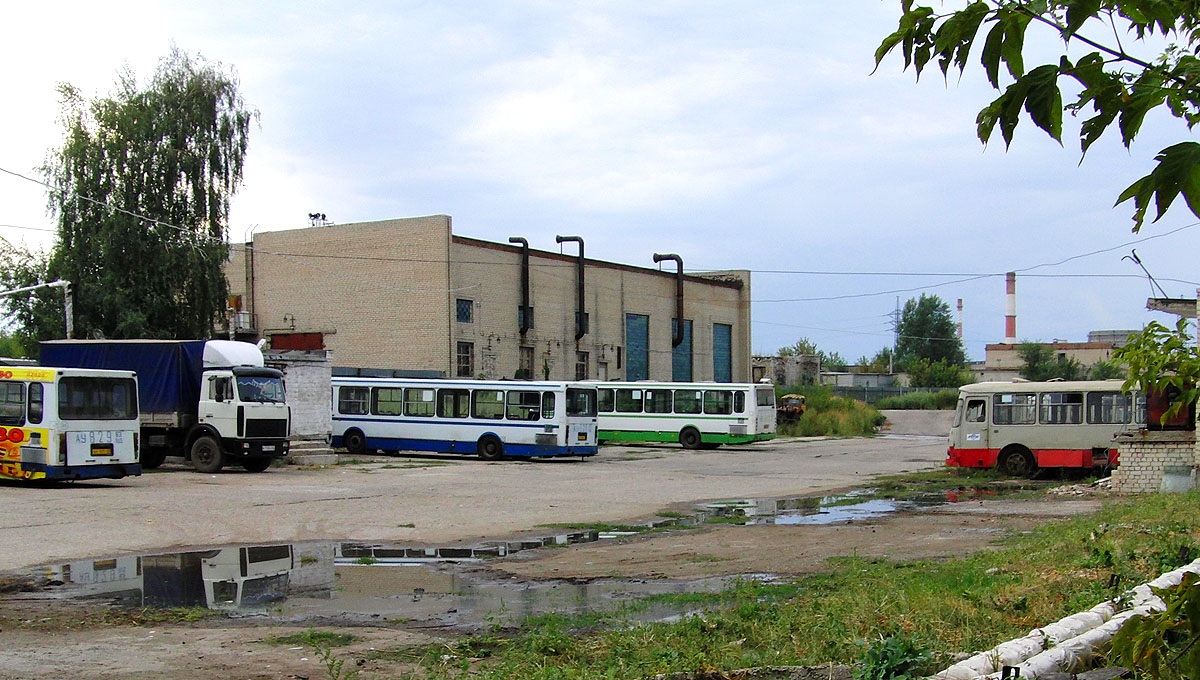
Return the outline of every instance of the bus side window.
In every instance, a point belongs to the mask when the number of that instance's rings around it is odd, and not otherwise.
[[[462,389],[441,389],[437,390],[438,397],[437,416],[444,418],[467,418],[469,414],[469,391]]]
[[[982,399],[972,399],[967,402],[965,418],[966,422],[981,423],[986,421],[986,400]]]
[[[643,397],[642,390],[638,389],[617,389],[616,394],[615,403],[617,412],[630,413],[641,413],[643,410]]]
[[[363,387],[355,387],[344,386],[339,387],[338,402],[338,412],[345,415],[364,415],[368,413],[369,388]]]
[[[656,389],[652,390],[647,390],[645,396],[645,411],[648,413],[671,413],[673,409],[672,400],[672,390],[666,389]]]
[[[727,415],[731,414],[732,401],[731,392],[722,390],[706,390],[704,393],[704,414]]]
[[[40,424],[43,418],[44,404],[44,386],[40,383],[31,383],[28,392],[27,419],[28,423],[33,424]]]
[[[744,413],[745,411],[746,393],[738,391],[734,393],[734,404],[733,409],[735,413]]]
[[[25,425],[25,383],[14,381],[2,381],[0,385],[0,424],[7,425]]]
[[[598,402],[597,404],[598,412],[605,413],[614,411],[614,390],[610,388],[602,388],[598,390]]]
[[[512,420],[538,420],[540,416],[540,394],[535,391],[526,391],[510,390],[507,394],[507,419]]]
[[[547,391],[542,393],[542,419],[553,419],[555,414],[555,396],[554,392]],[[611,398],[611,390],[608,390]]]
[[[505,393],[501,390],[472,390],[472,417],[479,419],[503,419],[505,407]]]

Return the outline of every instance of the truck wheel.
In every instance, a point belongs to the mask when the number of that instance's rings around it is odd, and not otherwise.
[[[220,471],[224,463],[224,455],[218,442],[210,436],[201,436],[191,446],[191,460],[195,469],[200,472],[209,473]]]
[[[699,431],[694,428],[688,427],[681,431],[679,437],[679,441],[682,447],[686,449],[696,449],[700,448],[702,441]]]
[[[253,457],[245,459],[242,463],[242,467],[247,471],[256,473],[265,471],[270,467],[273,461],[271,457]]]
[[[481,438],[477,444],[477,454],[480,459],[487,461],[495,461],[503,458],[503,445],[497,437],[490,436],[486,436]]]
[[[160,448],[145,448],[140,457],[140,462],[143,469],[156,469],[164,463],[166,455],[166,451]]]

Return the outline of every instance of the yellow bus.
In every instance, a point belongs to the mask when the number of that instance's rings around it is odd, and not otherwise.
[[[41,367],[0,367],[0,478],[31,480],[75,480],[135,476],[141,474],[138,445],[139,419],[136,375],[131,371]]]

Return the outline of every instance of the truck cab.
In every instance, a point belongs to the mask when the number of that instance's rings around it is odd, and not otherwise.
[[[197,422],[215,431],[221,451],[233,458],[240,458],[243,465],[269,465],[271,459],[287,453],[290,414],[285,399],[283,375],[279,370],[258,366],[235,366],[228,368],[206,370],[203,375]]]

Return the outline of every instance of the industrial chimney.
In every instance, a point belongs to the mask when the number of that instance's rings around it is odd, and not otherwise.
[[[961,341],[963,337],[963,300],[959,297],[957,300],[957,319],[956,330],[957,338]]]
[[[1016,276],[1015,272],[1008,272],[1006,276],[1006,309],[1005,332],[1005,344],[1014,344],[1017,342],[1016,331],[1016,301],[1015,280]]]

